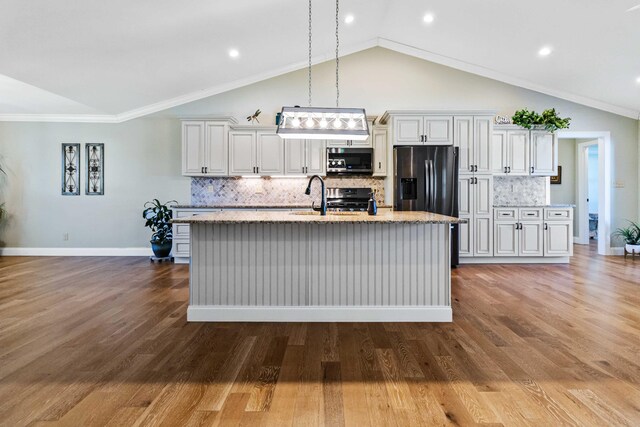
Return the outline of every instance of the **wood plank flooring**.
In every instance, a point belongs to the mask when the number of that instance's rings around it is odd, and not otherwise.
[[[528,426],[582,425],[589,426],[640,426],[640,260],[598,256],[591,248],[578,246],[571,264],[554,266],[531,265],[463,266],[453,272],[454,323],[448,324],[394,323],[186,323],[185,315],[188,298],[188,266],[150,263],[144,258],[52,258],[0,257],[0,425],[5,426],[139,426],[155,425],[178,426],[229,425],[262,426],[368,425],[401,426],[439,425]]]

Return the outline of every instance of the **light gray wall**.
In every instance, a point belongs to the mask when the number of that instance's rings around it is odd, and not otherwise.
[[[562,166],[562,175],[561,184],[550,184],[550,197],[551,203],[570,204],[576,204],[576,139],[560,138],[558,144],[558,160],[559,166]]]
[[[12,174],[0,200],[6,200],[12,217],[11,225],[0,238],[8,246],[63,246],[62,233],[66,231],[72,236],[67,246],[119,247],[146,246],[149,235],[137,218],[143,201],[156,196],[165,199],[189,200],[189,180],[180,176],[180,131],[177,117],[210,115],[230,113],[242,120],[258,108],[262,109],[261,123],[272,123],[276,112],[284,105],[305,105],[307,98],[306,70],[300,70],[158,113],[152,117],[118,125],[13,123],[0,123],[0,153],[12,162]],[[614,180],[624,182],[624,188],[612,188],[613,228],[622,224],[625,218],[638,219],[638,159],[639,129],[637,121],[573,103],[380,48],[375,48],[341,58],[341,106],[364,106],[369,114],[381,114],[388,109],[494,109],[506,116],[523,107],[538,110],[555,107],[561,115],[573,117],[571,131],[611,131]],[[103,199],[84,196],[73,198],[60,196],[60,142],[102,142],[106,144],[106,195]],[[315,66],[313,74],[314,106],[331,106],[335,104],[334,64],[330,62]]]
[[[184,202],[190,199],[190,180],[181,176],[180,123],[174,119],[154,119],[146,118],[119,124],[10,123],[0,123],[0,152],[7,174],[0,199],[5,201],[9,214],[8,220],[0,230],[0,245],[11,247],[148,247],[149,233],[144,227],[141,213],[144,202],[156,197],[163,201],[174,199]],[[81,196],[61,196],[61,142],[73,142],[84,143],[105,143],[105,196],[84,196],[84,171],[86,160],[83,150],[81,160]],[[63,233],[69,233],[69,241],[63,241]]]

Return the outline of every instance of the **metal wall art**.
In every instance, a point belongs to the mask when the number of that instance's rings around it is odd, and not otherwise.
[[[80,195],[80,191],[79,187],[80,183],[80,174],[79,170],[80,166],[80,144],[73,143],[71,144],[66,144],[62,143],[62,195]]]
[[[86,195],[104,195],[104,144],[86,144],[86,160],[87,164],[86,171]]]

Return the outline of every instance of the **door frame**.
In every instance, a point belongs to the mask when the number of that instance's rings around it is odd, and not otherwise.
[[[586,184],[586,158],[581,160],[580,155],[584,155],[584,150],[587,145],[598,145],[598,160],[599,172],[598,191],[599,195],[598,206],[598,255],[613,255],[611,244],[611,171],[610,163],[611,157],[611,141],[610,132],[606,131],[557,131],[558,139],[585,139],[596,140],[577,144],[576,173],[576,185],[577,201],[581,215],[577,218],[579,238],[583,239],[582,231],[585,227],[583,209],[588,211],[583,188]],[[586,222],[587,231],[586,236],[588,240],[588,221]]]
[[[591,141],[576,143],[576,201],[580,215],[574,216],[577,223],[577,234],[574,238],[575,243],[585,245],[589,243],[588,198],[588,174],[589,170],[588,161],[588,148],[599,144],[596,139]],[[600,204],[598,199],[598,209]],[[600,228],[599,222],[598,220],[598,228]],[[587,213],[586,217],[583,213]]]

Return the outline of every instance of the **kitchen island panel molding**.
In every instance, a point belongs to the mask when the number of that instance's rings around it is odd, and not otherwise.
[[[449,245],[450,241],[449,224],[435,223],[368,223],[358,224],[280,223],[191,223],[192,257],[191,262],[190,303],[187,315],[189,321],[452,321]]]

